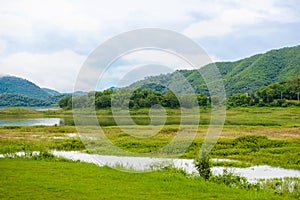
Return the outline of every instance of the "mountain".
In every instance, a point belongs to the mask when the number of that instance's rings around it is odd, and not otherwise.
[[[69,94],[62,94],[57,91],[51,89],[45,88],[41,88],[35,84],[27,80],[18,77],[10,76],[0,76],[0,107],[16,106],[29,107],[47,107],[57,105],[57,103],[61,98],[71,95]]]
[[[76,91],[72,93],[67,93],[65,94],[74,95],[72,94],[79,96],[85,95],[89,92],[80,91]]]
[[[46,88],[41,88],[41,89],[51,95],[58,95],[61,93],[57,91],[52,89]]]
[[[27,97],[40,99],[44,99],[50,96],[51,95],[33,83],[25,79],[20,78],[12,76],[3,76],[1,77],[0,78],[0,94],[6,93],[7,94],[13,94],[22,95]]]
[[[223,79],[227,95],[231,95],[237,93],[244,93],[246,92],[251,93],[259,90],[262,86],[266,86],[272,83],[286,81],[297,76],[300,71],[300,46],[293,47],[288,47],[269,51],[265,53],[256,55],[233,62],[218,62],[214,63],[218,68]],[[203,72],[209,70],[213,64],[209,64],[199,69],[191,70],[178,70],[172,73],[159,75],[160,76],[151,76],[144,79],[145,80],[138,81],[129,86],[132,88],[141,87],[144,89],[150,89],[165,92],[167,87],[175,88],[177,93],[181,94],[186,93],[186,85],[178,78],[184,76],[187,81],[191,84],[197,93],[209,95],[206,85],[203,79],[199,74],[199,70]]]

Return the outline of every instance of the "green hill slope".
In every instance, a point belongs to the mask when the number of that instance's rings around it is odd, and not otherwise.
[[[13,107],[17,106],[26,107],[42,107],[57,106],[58,100],[62,98],[71,95],[69,94],[62,94],[57,91],[46,88],[41,88],[33,83],[27,80],[18,77],[10,76],[2,76],[0,79],[0,107],[9,107],[13,106]]]
[[[57,91],[52,89],[47,88],[43,88],[41,89],[51,95],[58,95],[61,93]]]
[[[44,99],[50,96],[50,94],[46,92],[39,87],[33,83],[27,80],[20,78],[12,76],[4,76],[0,77],[0,94],[6,93],[7,94],[13,94],[22,95],[26,96],[30,98]]]
[[[247,58],[232,62],[219,62],[215,63],[219,70],[221,75],[222,75],[227,95],[231,95],[235,93],[254,92],[261,88],[262,86],[266,86],[272,83],[277,82],[285,81],[295,77],[300,73],[300,46],[296,46],[294,47],[290,47],[269,51],[263,54],[258,54]],[[209,95],[204,80],[199,74],[197,70],[179,70],[172,73],[163,75],[146,77],[146,79],[133,83],[130,87],[141,87],[144,89],[153,89],[164,93],[165,87],[157,87],[157,85],[162,85],[166,87],[175,87],[177,92],[180,94],[184,94],[186,92],[186,88],[185,84],[181,83],[178,78],[182,74],[186,79],[195,89],[196,93],[200,93]],[[201,72],[209,69],[212,64],[209,64],[199,69]]]
[[[7,93],[4,93],[0,94],[0,107],[9,107],[13,106],[14,107],[18,106],[27,107],[39,107],[50,106],[51,104],[43,99],[34,98],[22,95],[16,94]]]

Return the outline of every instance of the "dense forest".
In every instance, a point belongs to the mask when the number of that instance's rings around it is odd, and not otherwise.
[[[284,107],[292,105],[300,106],[300,101],[299,97],[300,93],[300,72],[297,77],[286,81],[273,83],[267,86],[264,86],[254,93],[250,93],[242,94],[244,93],[235,94],[231,96],[227,99],[227,105],[235,107],[238,106],[279,106]]]
[[[198,94],[194,97],[193,95],[187,94],[183,95],[179,97],[175,95],[172,91],[169,91],[164,94],[155,91],[149,90],[144,90],[140,89],[135,90],[125,89],[121,89],[117,91],[111,90],[106,90],[102,92],[91,92],[87,95],[77,96],[72,99],[71,96],[60,99],[58,103],[61,108],[68,109],[72,109],[72,102],[74,108],[80,108],[91,107],[96,106],[94,107],[98,109],[103,108],[108,108],[112,106],[116,107],[143,108],[148,108],[158,104],[165,107],[174,108],[183,107],[190,108],[194,106],[207,106],[213,100],[204,95]]]
[[[0,94],[0,107],[49,107],[55,105],[57,105],[57,103],[61,98],[65,97],[67,96],[62,94],[51,96],[50,96],[47,98],[46,99],[34,98],[23,95],[17,94],[4,93]],[[72,96],[70,95],[66,95],[70,97]]]

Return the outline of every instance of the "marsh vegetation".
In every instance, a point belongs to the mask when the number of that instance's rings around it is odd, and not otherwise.
[[[258,190],[254,189],[247,190],[226,185],[222,183],[237,178],[232,174],[216,177],[214,181],[208,182],[200,178],[193,178],[180,171],[172,169],[140,175],[127,174],[104,167],[97,167],[91,164],[78,163],[51,157],[46,152],[42,158],[31,159],[21,158],[14,159],[6,158],[0,158],[2,170],[1,178],[2,190],[11,191],[16,187],[20,188],[19,193],[31,193],[30,185],[42,188],[39,192],[51,196],[63,197],[68,194],[69,198],[73,197],[70,192],[75,194],[80,193],[90,198],[95,194],[100,194],[97,188],[90,188],[93,194],[88,194],[85,190],[88,186],[88,182],[79,182],[81,190],[75,184],[77,178],[87,179],[96,184],[95,180],[90,177],[102,176],[105,180],[113,175],[119,180],[120,194],[134,197],[129,192],[128,184],[124,185],[129,179],[136,180],[136,184],[140,183],[136,179],[143,180],[143,186],[138,186],[142,194],[154,195],[156,192],[158,198],[171,198],[177,195],[187,199],[197,196],[204,197],[220,197],[230,199],[266,199],[271,196],[275,199],[288,198],[298,198],[297,193],[289,194],[285,188],[281,193],[277,187],[287,188],[277,180],[267,181],[265,185]],[[242,162],[214,162],[213,166],[238,167],[245,167],[260,164],[296,169],[300,169],[300,124],[299,107],[280,108],[250,107],[241,107],[227,109],[227,116],[222,133],[210,154],[211,158],[228,158]],[[58,126],[8,126],[0,127],[0,154],[6,154],[16,152],[25,152],[29,153],[34,151],[49,152],[54,149],[68,151],[72,150],[79,151],[86,150],[89,154],[94,152],[87,149],[80,139],[72,118],[72,111],[68,110],[42,111],[34,111],[16,108],[0,110],[1,118],[28,118],[55,117],[62,118],[68,123]],[[125,133],[120,127],[116,125],[113,117],[122,117],[122,112],[117,116],[113,116],[110,109],[100,109],[95,112],[105,134],[113,144],[127,151],[142,153],[154,151],[163,147],[173,139],[179,129],[190,130],[190,124],[179,125],[180,119],[180,110],[167,108],[166,112],[168,117],[166,123],[159,133],[149,138],[137,138]],[[200,122],[197,133],[192,143],[180,158],[195,158],[198,154],[207,132],[211,112],[210,108],[200,108]],[[135,122],[140,125],[135,134],[143,134],[151,130],[153,126],[149,126],[149,109],[131,109],[130,113]],[[87,173],[72,179],[64,170],[71,168],[74,172],[82,170]],[[10,176],[18,177],[18,182],[26,181],[29,185],[25,188],[11,182]],[[36,170],[43,174],[36,182],[30,181],[35,171],[30,170]],[[154,190],[148,188],[150,181],[161,187]],[[100,192],[108,193],[113,189],[106,185]],[[7,195],[13,197],[17,193],[6,192]],[[118,195],[106,194],[112,198],[118,198]],[[63,184],[71,184],[73,187],[64,187]],[[69,191],[63,195],[60,191]],[[48,187],[44,180],[49,180]],[[35,168],[41,165],[45,168]],[[25,174],[18,174],[25,170]],[[164,185],[165,181],[171,185]],[[38,199],[39,193],[34,195]],[[124,126],[129,126],[125,121]],[[160,177],[165,177],[164,182]],[[64,177],[57,178],[63,174]],[[108,183],[114,181],[109,179]],[[46,169],[51,176],[46,173]],[[10,174],[15,171],[15,175]]]

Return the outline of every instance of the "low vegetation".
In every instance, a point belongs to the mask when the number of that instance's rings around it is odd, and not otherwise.
[[[286,197],[299,198],[300,196],[300,178],[291,178],[287,177],[283,179],[276,178],[274,179],[263,179],[256,181],[258,182],[251,183],[244,177],[235,174],[229,171],[225,168],[222,174],[213,175],[211,172],[211,162],[210,157],[207,153],[205,156],[195,158],[195,166],[201,178],[207,181],[219,184],[226,185],[232,188],[237,188],[247,190],[259,191],[262,190],[273,191],[275,195],[276,193]]]
[[[228,158],[243,161],[242,163],[227,163],[227,165],[238,166],[247,166],[250,164],[269,164],[269,165],[300,169],[300,147],[299,128],[295,127],[271,127],[249,126],[244,127],[236,126],[225,126],[221,135],[217,143],[212,150],[211,155],[215,158]],[[84,150],[85,146],[81,141],[76,133],[76,128],[73,126],[60,126],[56,127],[40,126],[34,127],[4,127],[0,128],[0,153],[24,151],[28,152],[32,151],[49,150],[53,149],[64,150]],[[179,127],[176,125],[167,125],[155,136],[148,138],[137,138],[124,133],[118,126],[111,126],[103,127],[104,132],[111,142],[124,150],[139,153],[153,152],[163,147],[167,144],[174,138]],[[207,130],[208,126],[200,126],[196,137],[185,153],[180,157],[185,158],[193,158],[198,154]],[[137,134],[151,131],[151,127],[144,126],[136,130]],[[98,151],[104,153],[109,153],[109,149],[99,147]],[[187,131],[190,126],[184,126]],[[91,148],[88,152],[94,152]],[[217,163],[214,165],[221,165]]]
[[[0,154],[9,154],[15,152],[24,152],[31,158],[0,158],[0,199],[21,197],[27,199],[47,197],[52,198],[74,199],[79,198],[106,198],[110,199],[125,198],[133,199],[138,198],[172,199],[177,198],[183,199],[206,198],[239,199],[286,199],[299,198],[299,180],[289,180],[296,190],[292,193],[288,192],[290,187],[283,182],[276,180],[262,182],[260,186],[250,184],[243,178],[225,171],[222,175],[213,176],[207,168],[202,169],[205,178],[197,177],[191,177],[179,170],[170,169],[143,174],[128,174],[104,167],[100,167],[88,164],[59,159],[48,153],[51,149],[64,150],[86,150],[92,153],[93,151],[86,148],[79,138],[72,117],[72,111],[68,110],[29,111],[25,109],[15,108],[0,110],[1,116],[8,118],[57,117],[66,118],[65,122],[72,126],[32,126],[28,127],[16,126],[0,127]],[[280,108],[252,107],[240,107],[227,109],[227,117],[222,133],[210,154],[211,158],[228,158],[242,162],[212,162],[208,159],[208,166],[228,166],[244,167],[257,164],[265,164],[282,167],[300,169],[299,107]],[[112,143],[121,148],[128,151],[142,153],[155,151],[163,147],[173,139],[179,129],[190,130],[190,125],[186,124],[179,127],[180,119],[180,109],[174,108],[166,108],[168,116],[167,123],[159,133],[149,138],[137,138],[123,132],[115,123],[110,109],[100,109],[96,112],[105,134]],[[207,132],[211,109],[202,107],[200,111],[201,120],[198,132],[188,150],[180,157],[194,159],[198,154]],[[152,130],[153,126],[145,126],[149,124],[148,108],[138,109],[131,108],[130,114],[137,123],[145,125],[136,129],[136,134],[142,134]],[[40,156],[31,155],[33,151],[43,152]],[[117,117],[122,117],[121,111]],[[104,153],[108,149],[102,149]]]

